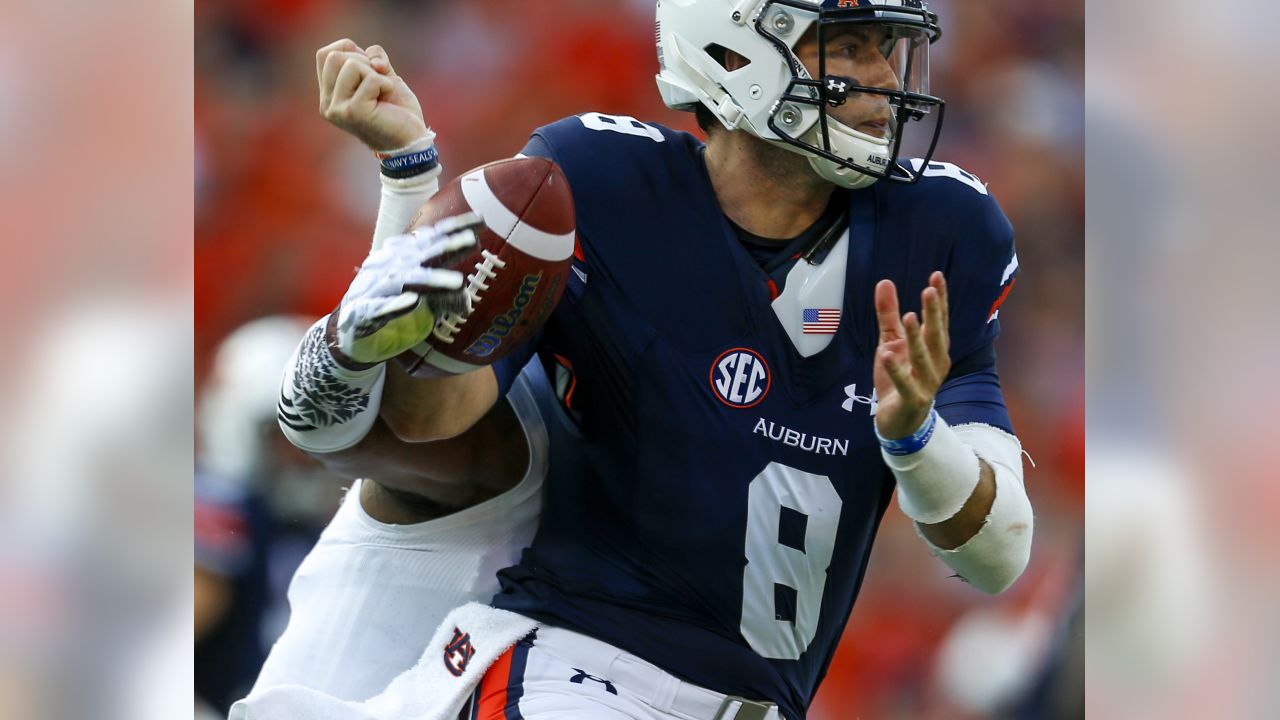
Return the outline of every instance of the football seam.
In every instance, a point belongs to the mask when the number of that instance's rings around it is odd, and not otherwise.
[[[508,235],[503,238],[505,244],[515,232],[523,222],[524,215],[534,203],[547,184],[547,179],[551,175],[555,165],[554,161],[547,158],[537,158],[545,162],[544,174],[538,181],[535,192],[529,196],[528,203],[515,214],[517,221]]]

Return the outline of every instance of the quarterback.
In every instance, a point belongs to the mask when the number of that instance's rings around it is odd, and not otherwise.
[[[405,445],[440,443],[468,431],[508,394],[528,362],[555,378],[547,425],[549,462],[539,529],[517,563],[500,571],[490,619],[473,617],[476,633],[457,627],[442,657],[452,671],[487,645],[482,628],[525,625],[520,636],[461,672],[471,718],[502,718],[802,718],[825,673],[860,587],[879,523],[893,495],[928,547],[971,586],[1000,593],[1018,578],[1028,561],[1034,520],[1023,484],[1021,453],[994,368],[999,310],[1018,274],[1012,228],[987,187],[971,173],[932,158],[945,106],[928,88],[929,49],[942,29],[921,0],[664,0],[657,5],[658,86],[668,107],[696,112],[707,141],[628,117],[589,112],[536,129],[522,154],[552,158],[568,177],[577,210],[578,249],[566,294],[535,342],[488,368],[432,380],[409,377],[388,360],[415,346],[449,304],[462,279],[421,262],[469,243],[468,217],[388,239],[363,265],[326,334],[328,353],[307,382],[292,384],[294,404],[339,400],[347,410],[309,433],[310,450],[358,448],[376,420]],[[379,152],[386,173],[379,227],[400,227],[435,189],[438,160],[420,109],[382,49],[340,40],[317,55],[324,113]],[[900,157],[905,138],[928,127],[921,158]]]

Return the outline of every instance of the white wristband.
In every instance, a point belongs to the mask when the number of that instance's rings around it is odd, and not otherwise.
[[[329,349],[325,331],[330,319],[326,316],[313,325],[286,366],[278,409],[278,420],[283,433],[295,446],[310,452],[323,453],[344,450],[356,444],[368,434],[377,418],[385,375],[385,363],[362,369],[352,369],[337,363]]]
[[[973,450],[961,440],[947,423],[939,415],[931,436],[923,448],[908,455],[892,455],[882,447],[882,457],[897,479],[899,506],[908,517],[920,523],[933,524],[949,519],[958,513],[972,494],[979,481],[979,461]]]

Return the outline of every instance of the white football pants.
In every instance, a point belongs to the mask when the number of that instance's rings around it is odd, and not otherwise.
[[[563,629],[544,626],[506,651],[486,673],[471,701],[470,712],[460,717],[478,720],[783,720],[775,706],[734,698],[683,681],[637,657],[601,641]]]

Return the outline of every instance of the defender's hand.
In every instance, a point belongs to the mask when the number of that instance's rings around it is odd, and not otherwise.
[[[319,111],[327,121],[358,138],[374,151],[388,151],[404,148],[428,133],[419,102],[407,85],[395,72],[384,49],[375,44],[364,50],[350,39],[343,39],[321,48],[316,55],[316,69],[320,95]]]
[[[428,262],[437,261],[443,256],[473,247],[476,241],[475,229],[481,223],[478,215],[470,213],[444,219],[433,227],[416,229],[411,233],[392,237],[367,257],[340,305],[337,327],[338,350],[358,363],[375,364],[396,356],[422,342],[434,328],[437,318],[447,313],[467,313],[470,307],[464,287],[465,278],[461,272],[439,267],[424,267]]]
[[[938,389],[950,370],[949,345],[949,313],[945,278],[941,272],[934,271],[929,280],[929,287],[922,292],[923,326],[914,312],[900,317],[895,285],[890,280],[882,280],[875,286],[875,304],[880,333],[874,364],[873,378],[878,398],[878,407],[875,420],[880,435],[891,440],[909,436],[921,426],[927,417]]]

